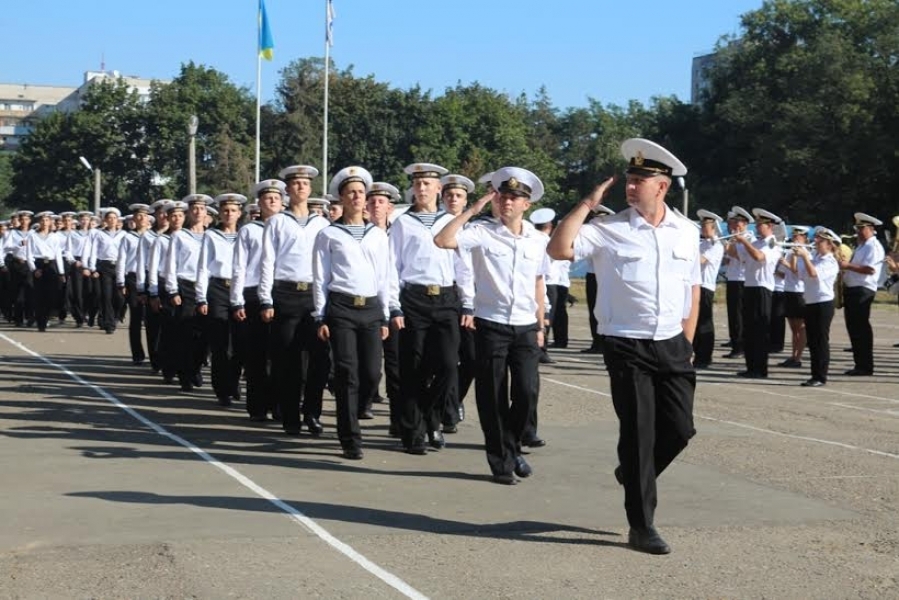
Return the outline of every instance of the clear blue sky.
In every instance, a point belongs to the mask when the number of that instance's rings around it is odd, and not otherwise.
[[[354,64],[354,71],[405,89],[417,83],[438,94],[451,85],[476,81],[511,94],[532,94],[544,84],[557,107],[584,106],[589,96],[605,103],[625,104],[630,98],[645,102],[654,95],[674,95],[689,101],[691,61],[694,55],[711,50],[721,35],[738,32],[739,15],[762,6],[762,0],[555,0],[334,0],[335,13],[333,58],[340,69]],[[80,85],[85,70],[98,70],[104,55],[106,69],[148,78],[169,79],[177,75],[181,63],[191,60],[224,71],[235,84],[255,88],[257,0],[29,0],[14,11],[6,10],[0,25],[3,40],[0,55],[0,82],[57,85]],[[263,62],[263,101],[271,100],[280,69],[296,58],[324,55],[325,0],[266,0],[276,52],[273,62]]]

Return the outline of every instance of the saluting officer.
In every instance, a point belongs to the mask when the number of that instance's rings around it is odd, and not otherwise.
[[[313,315],[314,305],[312,290],[312,260],[315,235],[330,223],[324,218],[310,213],[307,202],[311,192],[311,181],[320,174],[315,167],[299,165],[284,168],[279,175],[285,182],[290,201],[289,208],[267,219],[264,230],[259,293],[263,322],[272,323],[271,340],[272,379],[276,397],[280,407],[283,428],[288,435],[299,435],[301,426],[300,409],[302,399],[303,422],[313,436],[318,437],[324,431],[320,422],[323,391],[329,371],[329,354],[326,344],[318,339]]]
[[[635,138],[622,143],[622,152],[629,163],[626,178],[626,196],[629,208],[599,222],[582,225],[589,211],[599,204],[615,178],[604,181],[559,224],[547,250],[552,258],[576,260],[589,257],[595,269],[600,292],[595,310],[603,339],[604,359],[610,379],[613,405],[620,421],[618,451],[620,466],[614,474],[625,489],[625,507],[630,527],[628,545],[640,551],[656,554],[667,554],[671,549],[654,528],[654,515],[657,502],[656,479],[695,436],[692,413],[696,378],[691,362],[692,340],[698,315],[701,282],[698,238],[693,223],[669,210],[664,201],[673,177],[686,175],[686,167],[673,154],[651,141]]]
[[[282,210],[286,184],[278,180],[265,180],[256,184],[254,190],[260,219],[247,222],[238,232],[233,252],[232,282],[230,296],[235,350],[244,370],[246,381],[246,409],[252,421],[266,422],[270,411],[276,420],[280,419],[280,410],[273,393],[268,370],[270,351],[270,323],[263,322],[258,288],[260,279],[264,222]]]
[[[722,219],[716,214],[700,208],[697,212],[701,227],[700,258],[702,283],[700,293],[700,304],[697,327],[693,342],[695,356],[694,363],[695,368],[707,368],[712,362],[715,339],[715,329],[713,316],[714,308],[714,298],[717,282],[717,277],[724,254],[724,247],[717,239],[719,231],[718,226]]]
[[[37,323],[38,330],[42,332],[46,331],[50,313],[56,307],[60,285],[65,279],[62,244],[64,240],[53,233],[51,229],[53,213],[49,211],[44,211],[37,214],[38,222],[38,229],[29,235],[26,242],[26,261],[34,279],[35,318]]]
[[[363,217],[366,205],[366,194],[373,181],[368,171],[360,167],[347,167],[336,173],[330,184],[331,195],[338,196],[343,209],[342,217],[320,232],[315,240],[313,268],[314,280],[315,318],[318,324],[318,336],[324,341],[330,342],[334,364],[333,390],[336,398],[337,431],[345,459],[357,460],[363,458],[361,430],[358,422],[360,404],[364,404],[378,384],[383,340],[387,337],[389,281],[388,239],[386,233]]]
[[[241,367],[237,354],[232,349],[231,336],[230,301],[234,256],[234,248],[237,237],[237,224],[247,197],[234,193],[224,193],[214,199],[219,218],[219,227],[207,229],[203,238],[198,263],[196,293],[197,310],[203,317],[205,334],[211,353],[211,384],[219,404],[227,407],[240,398],[239,387]]]
[[[99,309],[99,326],[109,334],[114,333],[123,299],[116,284],[116,265],[118,258],[120,244],[127,232],[118,228],[121,215],[119,209],[112,207],[103,210],[103,221],[106,228],[95,233],[92,238],[91,251],[88,261],[88,268],[92,274],[92,278],[99,281],[100,304]]]
[[[138,285],[137,273],[139,265],[140,244],[149,227],[149,218],[150,206],[140,203],[136,203],[129,206],[134,226],[133,230],[127,230],[121,241],[116,266],[116,280],[118,289],[125,299],[130,314],[129,321],[129,342],[133,364],[138,365],[142,364],[146,358],[142,340],[142,332],[145,316],[145,303],[146,299]]]
[[[843,271],[844,297],[844,317],[851,344],[854,362],[854,367],[844,373],[850,376],[865,376],[872,375],[874,370],[873,351],[873,331],[870,324],[870,312],[879,282],[885,256],[884,248],[876,237],[876,228],[882,225],[882,221],[870,215],[860,212],[854,214],[857,243],[849,261],[839,260],[839,268]]]
[[[550,261],[545,249],[550,239],[523,219],[524,212],[543,196],[543,184],[532,172],[516,167],[505,167],[493,172],[492,181],[494,190],[448,224],[435,236],[437,247],[471,252],[476,292],[474,299],[476,353],[478,357],[478,370],[476,378],[476,400],[483,433],[488,464],[496,483],[511,485],[533,473],[531,468],[520,453],[521,440],[529,417],[536,406],[539,383],[538,376],[539,356],[544,336],[543,327],[545,290],[544,273],[548,271]],[[499,205],[499,222],[461,229],[491,201]],[[508,389],[513,390],[511,402]]]
[[[421,455],[427,454],[426,438],[432,448],[439,449],[446,445],[440,427],[444,408],[458,388],[456,383],[459,345],[460,298],[456,286],[456,265],[453,251],[437,248],[433,242],[434,237],[453,218],[436,207],[441,189],[440,177],[448,172],[441,166],[428,163],[413,163],[404,169],[412,178],[414,205],[393,223],[389,237],[392,281],[390,307],[393,325],[400,332],[400,357],[403,412],[401,419],[402,441],[407,453]]]

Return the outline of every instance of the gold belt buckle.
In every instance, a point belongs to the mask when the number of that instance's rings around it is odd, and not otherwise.
[[[298,282],[296,285],[296,290],[299,291],[307,291],[309,286],[310,285],[306,282]]]
[[[353,306],[356,307],[364,307],[366,304],[366,298],[362,296],[354,296],[353,299]]]
[[[229,279],[224,279],[223,282],[226,288],[230,288],[231,286],[231,280]]]
[[[428,285],[427,287],[426,294],[429,296],[438,296],[440,293],[440,286],[438,285]]]

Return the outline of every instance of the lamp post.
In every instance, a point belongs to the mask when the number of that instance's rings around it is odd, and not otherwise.
[[[685,181],[683,177],[678,177],[677,180],[678,184],[682,191],[682,211],[685,216],[688,214],[689,196],[689,192],[686,186]]]
[[[192,115],[189,120],[188,124],[189,142],[189,154],[188,158],[189,162],[189,194],[196,194],[196,146],[195,142],[198,126],[198,118],[196,115]]]
[[[101,170],[98,168],[93,168],[89,162],[84,156],[80,156],[79,160],[83,166],[93,173],[94,177],[94,196],[93,209],[95,214],[99,214],[101,193]]]

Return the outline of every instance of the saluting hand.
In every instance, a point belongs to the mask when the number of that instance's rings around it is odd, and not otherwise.
[[[607,179],[600,184],[596,186],[589,196],[582,201],[592,212],[601,204],[603,199],[608,192],[609,188],[614,184],[617,179],[616,175]]]

